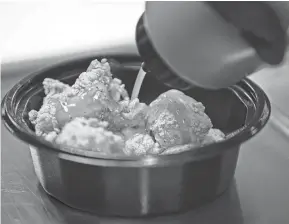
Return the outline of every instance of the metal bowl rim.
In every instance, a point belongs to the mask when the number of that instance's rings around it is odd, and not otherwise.
[[[266,124],[271,114],[271,106],[268,97],[260,87],[252,81],[247,78],[244,79],[234,86],[239,87],[234,90],[237,91],[246,91],[240,86],[244,85],[249,88],[254,92],[257,103],[256,106],[256,111],[248,125],[242,127],[238,133],[231,137],[222,141],[204,146],[191,150],[176,154],[156,156],[107,156],[97,153],[90,155],[80,155],[59,148],[55,145],[36,136],[33,132],[29,132],[18,122],[17,115],[13,107],[13,101],[15,101],[15,95],[28,80],[36,76],[49,71],[55,68],[71,64],[76,61],[85,60],[88,58],[84,58],[80,59],[76,59],[54,65],[27,76],[14,85],[8,92],[3,99],[1,105],[1,111],[2,119],[6,127],[10,132],[21,140],[32,146],[45,150],[51,150],[59,154],[63,158],[77,162],[84,163],[82,162],[95,164],[102,160],[112,163],[122,164],[127,163],[127,165],[131,164],[145,166],[153,166],[159,164],[166,164],[172,162],[182,162],[196,160],[202,160],[206,158],[211,157],[230,149],[235,146],[238,146],[258,133]],[[136,61],[140,60],[138,56],[124,56],[130,60]],[[93,58],[99,58],[103,56],[96,56]],[[201,151],[201,153],[196,153],[196,151]]]

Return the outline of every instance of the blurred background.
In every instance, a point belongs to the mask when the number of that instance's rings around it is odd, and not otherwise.
[[[63,60],[74,57],[78,57],[82,55],[90,55],[97,51],[136,53],[137,51],[135,44],[135,26],[140,16],[144,9],[144,2],[100,2],[86,1],[78,2],[72,1],[68,3],[62,2],[44,2],[40,1],[22,2],[0,2],[0,24],[1,28],[0,43],[0,50],[2,57],[2,75],[10,74],[24,65],[27,69],[33,60],[33,68],[41,67],[59,60]]]

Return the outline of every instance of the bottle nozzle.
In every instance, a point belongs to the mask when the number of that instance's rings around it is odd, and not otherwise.
[[[143,61],[142,66],[142,70],[151,75],[152,75],[165,84],[170,87],[182,90],[186,90],[192,88],[192,85],[182,79],[177,75],[166,65],[158,54],[155,50],[147,33],[143,20],[145,15],[143,14],[140,18],[137,25],[136,32],[136,41],[138,49]]]

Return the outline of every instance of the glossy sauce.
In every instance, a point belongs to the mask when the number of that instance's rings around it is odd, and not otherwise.
[[[77,117],[83,117],[90,118],[97,117],[99,118],[107,113],[109,109],[113,109],[116,105],[110,100],[106,100],[104,96],[98,99],[95,96],[99,90],[95,88],[90,90],[89,90],[80,96],[76,96],[68,99],[67,102],[61,101],[56,102],[56,114],[55,116],[58,122],[61,127],[71,120]]]
[[[70,98],[66,101],[57,100],[55,103],[56,105],[56,112],[55,116],[57,120],[60,127],[62,127],[68,122],[77,117],[98,118],[104,120],[110,121],[111,126],[115,126],[124,127],[128,125],[129,121],[123,118],[119,112],[120,104],[113,100],[106,88],[106,86],[100,84],[90,89],[79,96],[75,96]],[[138,97],[142,83],[144,79],[146,73],[141,68],[138,74],[133,90],[132,99],[134,99]]]
[[[137,98],[138,98],[139,93],[144,79],[146,74],[147,73],[143,70],[142,65],[137,76],[133,89],[132,93],[131,100],[133,100]]]

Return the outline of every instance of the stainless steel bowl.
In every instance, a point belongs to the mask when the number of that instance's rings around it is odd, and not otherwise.
[[[26,77],[18,83],[7,93],[2,102],[2,118],[9,131],[17,137],[30,145],[31,154],[37,177],[46,192],[71,207],[103,215],[126,216],[146,216],[180,212],[195,208],[213,200],[228,188],[234,176],[240,145],[261,130],[268,120],[271,111],[269,100],[263,91],[251,81],[246,79],[231,88],[215,91],[211,91],[195,88],[185,93],[202,102],[206,107],[206,112],[210,117],[215,127],[220,129],[228,135],[227,140],[174,155],[138,157],[106,157],[95,154],[88,154],[79,148],[73,153],[61,150],[54,145],[41,139],[34,134],[33,128],[28,119],[28,112],[32,109],[40,109],[44,95],[42,84],[43,79],[47,77],[59,79],[67,83],[72,84],[81,72],[85,70],[93,58],[85,58],[64,63],[36,73]],[[121,64],[112,63],[112,71],[115,76],[123,80],[130,93],[140,64],[139,58],[135,57],[111,55],[105,57],[114,58]],[[146,77],[140,95],[140,99],[148,103],[154,99],[168,88],[156,80],[152,74]]]

